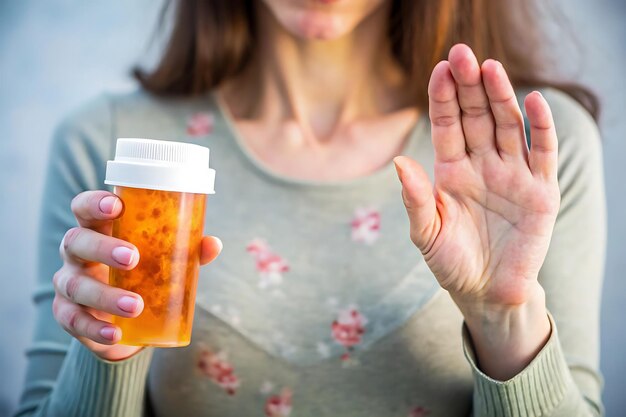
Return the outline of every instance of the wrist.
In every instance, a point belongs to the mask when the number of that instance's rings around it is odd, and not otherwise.
[[[538,282],[536,287],[529,298],[523,304],[506,305],[489,302],[464,300],[460,303],[459,298],[453,297],[464,317],[467,326],[480,368],[484,373],[497,380],[507,380],[516,375],[528,365],[545,345],[551,335],[551,325],[549,320],[545,303],[545,294]]]
[[[133,358],[145,349],[145,346],[131,346],[123,345],[101,346],[103,345],[94,346],[94,343],[82,343],[97,357],[106,362],[121,362]]]

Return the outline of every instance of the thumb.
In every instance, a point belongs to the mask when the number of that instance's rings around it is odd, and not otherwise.
[[[398,175],[399,179],[402,184],[402,197],[409,217],[411,230],[410,235],[413,242],[420,250],[423,253],[429,252],[441,226],[441,220],[436,205],[431,183],[423,167],[413,160],[405,156],[399,156],[393,159]]]

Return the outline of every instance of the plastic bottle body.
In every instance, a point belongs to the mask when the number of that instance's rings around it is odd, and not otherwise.
[[[190,343],[199,268],[199,260],[205,213],[206,194],[157,190],[119,186],[114,186],[114,193],[120,197],[124,204],[124,212],[113,224],[113,236],[133,243],[139,249],[140,257],[138,265],[129,272],[110,268],[109,281],[110,285],[126,289],[140,294],[144,301],[144,310],[137,318],[124,318],[114,315],[112,321],[122,329],[121,344],[141,346],[184,346]]]

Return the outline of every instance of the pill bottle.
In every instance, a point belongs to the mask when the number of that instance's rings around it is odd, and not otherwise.
[[[119,138],[117,142],[114,160],[107,162],[105,184],[114,186],[113,191],[123,202],[123,211],[121,216],[113,221],[112,236],[130,242],[137,247],[140,255],[138,265],[131,270],[122,270],[110,267],[109,284],[141,295],[144,301],[144,310],[137,318],[113,317],[112,322],[122,329],[121,345],[170,347],[183,346],[190,344],[207,194],[214,194],[215,171],[209,168],[209,149],[198,145],[179,142],[132,138]]]

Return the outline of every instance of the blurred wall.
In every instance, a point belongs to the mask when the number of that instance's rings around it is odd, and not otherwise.
[[[84,101],[104,90],[115,91],[132,89],[134,85],[128,76],[128,68],[140,58],[151,60],[145,51],[162,1],[147,0],[92,2],[73,0],[0,0],[0,189],[4,198],[0,207],[0,361],[0,416],[6,415],[14,408],[21,388],[26,360],[23,352],[30,341],[34,311],[30,295],[35,281],[37,223],[43,177],[51,131],[61,117]],[[626,163],[626,125],[623,113],[626,108],[626,92],[623,69],[626,64],[626,3],[622,0],[572,1],[560,0],[573,20],[575,31],[581,38],[585,52],[581,78],[594,87],[605,101],[602,128],[605,154],[605,168],[609,210],[609,246],[603,305],[602,342],[602,368],[606,381],[604,395],[608,416],[623,416],[626,411],[626,397],[622,391],[626,379],[626,279],[622,276],[626,270],[626,218],[623,214],[626,203]]]
[[[128,74],[129,67],[145,55],[162,0],[118,0],[96,1],[62,0],[0,0],[0,188],[3,197],[0,211],[0,417],[7,415],[14,409],[23,382],[26,360],[24,352],[31,338],[34,310],[31,295],[36,279],[36,239],[43,178],[51,132],[62,117],[82,103],[103,91],[125,91],[135,87]]]

